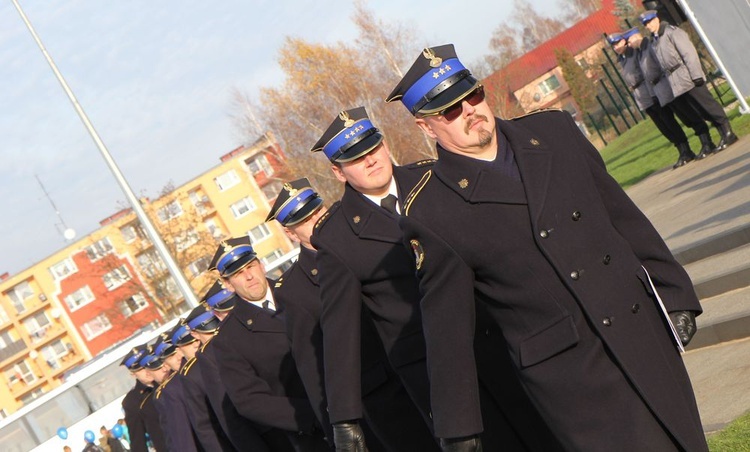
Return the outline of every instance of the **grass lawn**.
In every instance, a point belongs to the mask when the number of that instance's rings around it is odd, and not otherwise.
[[[713,434],[708,437],[709,450],[712,452],[750,452],[750,413],[747,413],[734,421],[721,431]]]
[[[603,158],[611,175],[625,188],[637,183],[653,173],[664,169],[671,170],[672,165],[676,162],[678,155],[676,148],[661,134],[650,119],[646,119],[625,132],[607,145],[601,152]],[[727,113],[733,129],[738,136],[747,135],[750,131],[750,115],[740,115],[738,104]],[[691,129],[684,128],[689,140],[691,149],[697,154],[700,148],[700,142]],[[710,127],[711,134],[714,142],[718,144],[718,132],[714,127]],[[731,94],[726,96],[729,103],[736,99]]]

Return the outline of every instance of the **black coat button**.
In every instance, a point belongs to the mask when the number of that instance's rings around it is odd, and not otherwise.
[[[611,326],[612,322],[611,318],[607,317],[605,317],[602,321],[605,326]]]
[[[637,303],[633,305],[631,309],[632,313],[638,313],[640,309],[640,305]]]
[[[602,260],[603,264],[605,265],[609,265],[611,260],[611,256],[609,255],[605,255]]]
[[[572,215],[572,220],[574,221],[578,221],[581,217],[581,213],[578,211],[574,211]]]
[[[541,230],[539,234],[541,238],[548,238],[549,234],[550,233],[546,230]]]
[[[576,280],[578,280],[580,276],[580,275],[579,271],[572,271],[570,274],[571,279]]]

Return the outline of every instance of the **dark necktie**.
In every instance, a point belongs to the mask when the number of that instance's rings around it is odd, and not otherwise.
[[[270,308],[270,300],[266,300],[262,302],[262,308],[271,311],[273,311],[274,310]]]
[[[394,194],[390,194],[383,198],[380,202],[381,207],[393,214],[398,215],[396,207],[397,203],[397,198]]]

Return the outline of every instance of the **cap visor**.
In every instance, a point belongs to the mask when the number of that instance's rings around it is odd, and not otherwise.
[[[437,112],[449,107],[458,102],[462,99],[480,83],[472,76],[467,76],[452,85],[434,99],[423,106],[418,112],[421,114],[428,114]]]
[[[360,157],[374,150],[383,140],[383,135],[379,132],[371,135],[365,138],[347,150],[335,160],[336,162],[343,163],[355,160]]]
[[[257,258],[257,254],[253,253],[247,253],[235,261],[231,263],[227,266],[222,274],[223,277],[227,277],[231,276],[239,271],[243,268],[249,263]]]
[[[307,218],[313,213],[321,206],[323,202],[322,198],[315,196],[310,199],[300,210],[294,213],[289,220],[282,224],[285,226],[293,226],[303,221]]]

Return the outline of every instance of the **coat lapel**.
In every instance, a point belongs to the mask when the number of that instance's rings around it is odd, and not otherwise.
[[[499,129],[509,141],[514,152],[524,188],[527,202],[534,221],[538,220],[546,199],[552,166],[553,156],[548,143],[536,136],[529,130],[512,121],[496,120]]]
[[[392,243],[401,243],[401,231],[395,218],[382,208],[376,205],[355,190],[347,183],[341,202],[341,208],[346,220],[354,233],[362,239],[366,239],[382,241]]]
[[[313,285],[319,286],[318,277],[318,272],[315,260],[315,251],[309,249],[303,246],[300,246],[300,254],[297,263],[300,269]]]
[[[262,308],[256,306],[249,302],[238,297],[237,303],[231,313],[242,326],[251,331],[262,332],[268,332],[285,333],[285,327],[281,316],[281,312],[277,311],[272,313]]]

